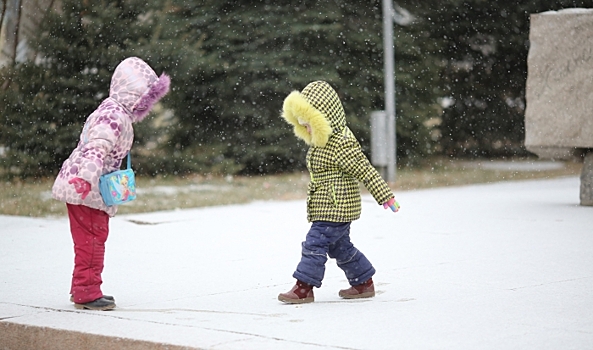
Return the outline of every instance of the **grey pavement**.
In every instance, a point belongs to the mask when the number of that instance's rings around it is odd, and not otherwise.
[[[66,218],[31,218],[0,216],[0,349],[433,349],[592,349],[593,341],[593,207],[579,207],[579,178],[571,177],[558,179],[510,182],[422,190],[395,193],[402,207],[396,215],[375,204],[370,196],[363,196],[363,217],[352,224],[352,241],[375,265],[376,298],[348,302],[337,297],[338,289],[348,287],[344,276],[333,260],[328,261],[323,286],[315,291],[315,303],[303,305],[283,305],[276,296],[293,286],[292,273],[300,258],[300,245],[308,229],[304,201],[266,202],[166,212],[116,216],[111,222],[111,232],[107,243],[103,291],[116,297],[117,309],[106,312],[78,310],[67,300],[73,261],[73,249]]]

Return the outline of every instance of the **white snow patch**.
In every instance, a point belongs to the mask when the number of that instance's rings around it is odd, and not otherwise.
[[[484,169],[492,170],[513,171],[538,171],[553,170],[562,169],[566,166],[562,162],[544,161],[484,161],[486,162],[468,163],[471,167],[478,167]]]
[[[351,236],[355,246],[375,265],[376,298],[349,302],[338,298],[338,291],[349,284],[333,259],[328,261],[322,287],[315,290],[315,303],[303,305],[283,305],[276,297],[294,285],[292,274],[301,256],[301,243],[311,225],[306,221],[306,201],[253,202],[249,204],[116,216],[110,222],[110,234],[107,240],[102,290],[116,298],[117,308],[110,312],[77,311],[68,300],[73,262],[73,245],[66,216],[58,219],[0,216],[0,321],[208,349],[510,349],[586,349],[593,345],[593,278],[591,270],[593,263],[593,207],[579,207],[579,177],[511,182],[421,190],[395,193],[402,210],[395,214],[375,203],[369,195],[364,196],[362,218],[352,224]]]

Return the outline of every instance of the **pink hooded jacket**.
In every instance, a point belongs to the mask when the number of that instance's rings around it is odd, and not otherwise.
[[[52,188],[52,194],[53,198],[70,204],[86,206],[104,211],[111,217],[117,213],[117,206],[107,207],[103,201],[99,189],[99,177],[104,174],[119,170],[122,161],[126,156],[132,146],[134,134],[132,124],[143,120],[148,114],[152,108],[169,90],[170,79],[164,72],[159,78],[151,67],[138,57],[130,57],[121,62],[116,68],[112,77],[109,97],[105,99],[93,113],[87,118],[77,146],[64,162]],[[84,179],[91,184],[91,189],[87,197],[83,200],[68,181],[76,177]]]

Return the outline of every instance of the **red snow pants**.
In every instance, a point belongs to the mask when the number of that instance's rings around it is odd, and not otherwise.
[[[108,236],[109,228],[109,218],[108,214],[100,210],[91,208],[83,205],[75,205],[67,204],[71,232],[74,244],[75,259],[74,264],[74,271],[72,276],[71,293],[75,303],[86,303],[101,298],[103,294],[100,288],[102,281],[101,275],[104,265],[105,243]]]

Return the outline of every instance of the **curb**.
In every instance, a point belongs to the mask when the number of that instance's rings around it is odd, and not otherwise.
[[[32,349],[41,350],[101,350],[110,349],[133,350],[195,350],[198,348],[180,346],[162,343],[151,342],[117,337],[113,337],[52,328],[27,325],[3,321],[0,321],[0,350],[28,350]]]

